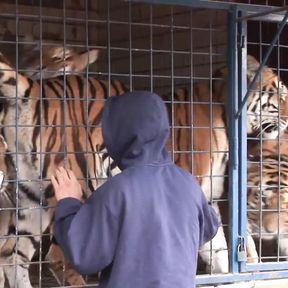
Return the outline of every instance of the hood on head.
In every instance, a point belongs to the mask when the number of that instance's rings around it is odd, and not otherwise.
[[[102,120],[102,132],[105,144],[109,154],[116,163],[122,170],[130,166],[142,164],[147,164],[160,163],[169,159],[165,146],[167,140],[169,136],[169,124],[166,106],[162,100],[158,95],[144,91],[139,91],[135,92],[131,92],[116,96],[109,97],[105,103]]]

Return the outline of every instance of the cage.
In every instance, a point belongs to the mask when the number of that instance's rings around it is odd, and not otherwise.
[[[99,275],[87,276],[78,274],[65,259],[53,236],[54,211],[56,204],[50,182],[51,175],[58,164],[73,168],[87,196],[119,170],[107,155],[101,134],[101,113],[105,98],[131,90],[146,90],[155,92],[165,100],[170,118],[171,134],[167,147],[175,163],[195,175],[208,199],[218,213],[221,225],[215,238],[200,249],[197,276],[198,286],[268,278],[287,278],[287,224],[288,220],[285,143],[287,88],[286,29],[283,11],[287,10],[286,1],[183,1],[117,1],[65,0],[61,1],[33,0],[4,1],[0,0],[0,41],[1,153],[2,184],[0,194],[1,247],[0,274],[0,287],[96,287]],[[60,110],[62,117],[59,121],[56,116]]]

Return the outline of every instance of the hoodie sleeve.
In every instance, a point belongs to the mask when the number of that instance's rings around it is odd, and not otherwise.
[[[219,226],[219,222],[218,217],[213,208],[208,202],[203,192],[202,195],[202,206],[200,210],[200,215],[199,219],[200,227],[200,236],[199,247],[200,247],[212,239],[216,234],[218,230]]]
[[[76,199],[68,198],[61,200],[56,210],[55,229],[55,236],[57,241],[62,249],[64,254],[79,273],[88,275],[98,272],[110,264],[112,261],[117,240],[119,224],[115,216],[110,213],[102,199],[97,196],[98,192],[94,192],[84,205]]]

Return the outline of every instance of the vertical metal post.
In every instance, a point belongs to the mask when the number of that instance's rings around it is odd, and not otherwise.
[[[229,199],[229,226],[230,252],[230,272],[234,273],[238,272],[237,252],[238,238],[238,179],[239,175],[238,170],[238,157],[237,153],[238,149],[238,128],[237,124],[238,120],[234,117],[237,110],[237,83],[237,24],[236,20],[237,16],[237,7],[232,7],[228,15],[228,56],[229,78],[229,82],[228,93],[229,97],[228,102],[229,108],[227,112],[229,121],[229,160]]]
[[[40,183],[39,187],[40,197],[39,210],[40,208],[40,235],[41,235],[39,243],[39,278],[38,282],[39,288],[43,287],[42,286],[42,273],[43,269],[42,264],[43,258],[42,260],[43,236],[43,226],[42,228],[43,216],[42,214],[44,209],[43,204],[45,199],[43,199],[44,195],[43,182],[43,159],[45,159],[45,152],[47,151],[42,151],[43,143],[42,135],[45,128],[42,127],[42,124],[40,120],[40,153],[41,154],[36,156],[39,157],[40,165]],[[40,56],[39,62],[41,67],[43,67],[43,62],[42,64],[43,56],[43,38],[42,40],[43,32],[43,25],[42,20],[43,22],[42,15],[43,11],[42,10],[42,0],[40,0],[39,3],[39,35],[40,51],[39,58]],[[43,88],[42,68],[41,68],[40,75],[40,87],[41,85],[40,94],[40,104],[42,108],[43,106],[43,98],[42,91],[43,93],[42,86]],[[41,120],[42,118],[42,111],[43,110],[39,109],[40,117]]]
[[[238,198],[239,208],[239,235],[245,239],[244,243],[247,243],[246,235],[247,231],[247,165],[247,106],[246,102],[243,107],[243,111],[241,114],[239,119],[237,119],[238,125],[238,136],[239,142],[238,146],[239,172],[239,194]],[[238,35],[238,44],[237,48],[238,64],[238,107],[242,104],[247,90],[247,24],[247,20],[243,20],[237,23]],[[246,271],[246,261],[241,261],[243,262],[239,262],[239,266],[240,272]],[[241,12],[238,11],[238,16],[243,16]]]
[[[15,100],[16,104],[15,115],[15,151],[12,152],[16,153],[15,155],[15,174],[16,178],[15,189],[16,189],[15,194],[16,199],[15,216],[15,237],[16,241],[14,251],[15,249],[15,259],[13,265],[15,265],[14,275],[15,279],[16,288],[18,287],[17,279],[18,269],[18,262],[19,236],[19,210],[20,206],[19,191],[19,181],[20,183],[19,170],[19,142],[18,134],[19,128],[18,124],[19,114],[19,110],[18,103],[19,99],[18,96],[19,86],[18,81],[19,75],[18,77],[19,65],[19,5],[18,0],[15,0],[15,32],[16,36],[15,40],[16,50],[16,63],[15,67],[16,75],[16,91]]]

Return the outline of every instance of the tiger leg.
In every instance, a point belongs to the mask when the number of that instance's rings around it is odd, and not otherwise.
[[[52,272],[60,285],[62,282],[66,282],[70,285],[75,286],[82,286],[86,284],[86,283],[81,275],[73,269],[69,263],[64,259],[64,255],[62,251],[59,246],[55,243],[52,243],[46,256],[45,260],[49,261],[50,269],[51,273]]]
[[[255,242],[251,235],[248,232],[247,237],[247,246],[246,244],[247,258],[248,258],[247,261],[249,263],[257,263],[258,261],[258,255],[256,247]]]
[[[4,272],[9,284],[10,288],[18,287],[19,288],[32,288],[32,286],[29,277],[29,264],[35,252],[35,249],[30,237],[20,236],[17,241],[17,246],[15,238],[11,238],[7,240],[5,244],[2,248],[2,253],[1,257],[6,263],[4,264],[10,264],[4,266]]]
[[[221,225],[213,239],[202,246],[199,251],[199,255],[206,265],[208,272],[217,273],[229,273],[229,264],[228,247],[226,239],[224,232],[223,226]],[[213,207],[220,218],[219,208],[217,203],[213,203]]]
[[[280,255],[282,256],[286,256],[285,261],[288,261],[288,236],[286,235],[287,236],[282,236],[279,240]]]
[[[1,207],[0,214],[0,233],[1,237],[0,242],[0,287],[4,287],[5,283],[5,276],[4,269],[2,265],[2,262],[6,263],[5,258],[5,249],[7,249],[7,247],[15,245],[15,238],[11,239],[7,237],[5,237],[5,235],[9,235],[9,228],[12,223],[13,226],[13,215],[12,211],[8,209],[4,210],[6,208],[11,208],[10,203],[7,203],[6,198],[1,196],[5,195],[5,192],[3,192],[1,187],[1,189],[0,193],[3,193],[0,195]],[[2,256],[4,256],[4,260],[3,258]]]
[[[266,213],[268,214],[263,217],[263,225],[265,225],[266,230],[273,233],[278,234],[279,232],[279,243],[280,255],[283,256],[287,256],[286,259],[287,261],[288,259],[288,213],[286,212],[275,212],[273,213]],[[279,229],[278,227],[279,224]]]
[[[280,216],[281,233],[284,234],[279,236],[280,237],[279,241],[280,255],[282,256],[286,256],[285,260],[288,261],[288,234],[287,236],[288,230],[288,213],[282,213]]]
[[[4,287],[5,283],[5,280],[4,271],[3,267],[0,267],[0,287]]]
[[[30,200],[26,199],[27,203],[23,201],[23,207],[33,207],[33,209],[19,209],[18,214],[18,220],[14,219],[13,224],[9,228],[11,237],[6,241],[4,246],[1,248],[2,256],[6,263],[11,265],[4,266],[4,272],[9,284],[10,288],[18,287],[19,288],[31,288],[32,286],[29,277],[29,268],[32,258],[39,246],[42,232],[46,230],[51,221],[50,210],[31,206],[35,206],[35,202],[30,202]],[[16,231],[17,226],[17,237],[15,237]]]

